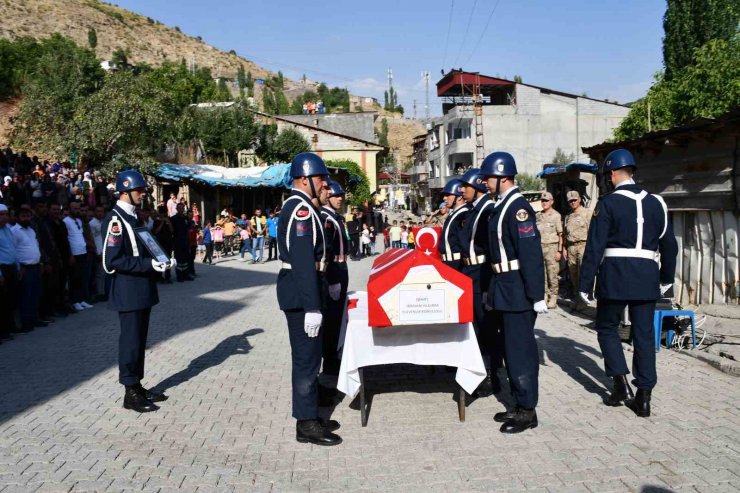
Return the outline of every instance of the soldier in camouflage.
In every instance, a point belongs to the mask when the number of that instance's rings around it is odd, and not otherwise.
[[[560,263],[563,247],[563,228],[561,215],[552,207],[553,203],[553,195],[549,192],[544,192],[540,200],[543,208],[542,211],[536,213],[536,223],[541,236],[542,249],[545,266],[545,286],[546,300],[548,308],[556,308],[558,295],[558,273],[560,269]]]
[[[586,306],[578,295],[579,289],[580,270],[584,254],[590,221],[592,216],[592,212],[583,206],[580,194],[575,189],[567,192],[567,198],[571,211],[565,219],[566,258],[568,263],[568,267],[573,290],[574,310],[578,310]]]

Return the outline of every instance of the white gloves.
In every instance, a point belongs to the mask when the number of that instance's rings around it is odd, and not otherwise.
[[[539,314],[544,314],[548,313],[548,311],[547,304],[545,300],[541,300],[536,302],[535,302],[533,307],[534,311],[538,313]]]
[[[164,273],[167,268],[167,263],[160,262],[154,259],[151,260],[153,269],[157,272]]]
[[[484,309],[489,311],[493,309],[489,304],[488,306],[488,294],[487,292],[483,292],[482,295],[482,304],[484,308]]]
[[[317,311],[306,311],[304,318],[304,329],[307,335],[311,338],[316,337],[319,333],[320,328],[322,323],[322,315],[320,311],[316,310]]]
[[[661,296],[665,295],[665,294],[672,286],[672,284],[660,284],[660,292]]]
[[[589,297],[588,293],[582,292],[580,292],[579,295],[581,299],[585,304],[589,305],[590,303]]]
[[[340,297],[341,291],[341,285],[340,283],[336,283],[328,286],[328,293],[331,299],[335,301],[338,301]]]
[[[177,267],[177,260],[176,262],[175,258],[171,258],[170,261],[169,268],[170,270],[175,269],[176,265]]]

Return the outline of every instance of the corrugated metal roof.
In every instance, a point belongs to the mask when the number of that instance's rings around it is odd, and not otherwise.
[[[163,163],[152,175],[158,178],[177,181],[184,180],[205,184],[209,186],[218,186],[248,188],[283,188],[290,189],[292,185],[292,180],[290,176],[290,164],[280,164],[263,167],[241,168],[229,168],[212,165]]]
[[[581,171],[595,174],[598,170],[598,164],[582,163],[571,163],[566,165],[544,165],[547,167],[535,175],[538,177],[544,177],[557,174],[561,174],[574,169]]]

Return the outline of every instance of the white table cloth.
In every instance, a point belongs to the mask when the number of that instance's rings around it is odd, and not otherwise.
[[[367,366],[396,363],[408,363],[420,365],[443,365],[457,368],[456,380],[465,391],[471,395],[487,374],[474,331],[472,323],[394,326],[381,328],[368,326],[368,315],[367,292],[361,291],[348,293],[348,305],[355,305],[349,301],[356,299],[356,306],[345,311],[339,342],[339,346],[343,353],[339,373],[337,388],[351,398],[355,397],[360,389],[359,369]]]

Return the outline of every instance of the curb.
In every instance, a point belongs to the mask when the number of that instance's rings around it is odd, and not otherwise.
[[[740,377],[740,361],[736,361],[699,350],[688,350],[684,351],[671,351],[672,353],[685,356],[699,360],[709,365],[722,372],[733,376]],[[594,333],[595,331],[587,326],[577,317],[570,313],[571,302],[566,300],[559,300],[558,304],[560,308],[557,313],[573,322],[584,330]],[[594,321],[595,308],[589,307],[579,313],[581,317],[585,317],[590,321]],[[622,346],[625,351],[632,352],[632,346],[623,342]],[[668,349],[662,348],[662,350],[670,350]]]

